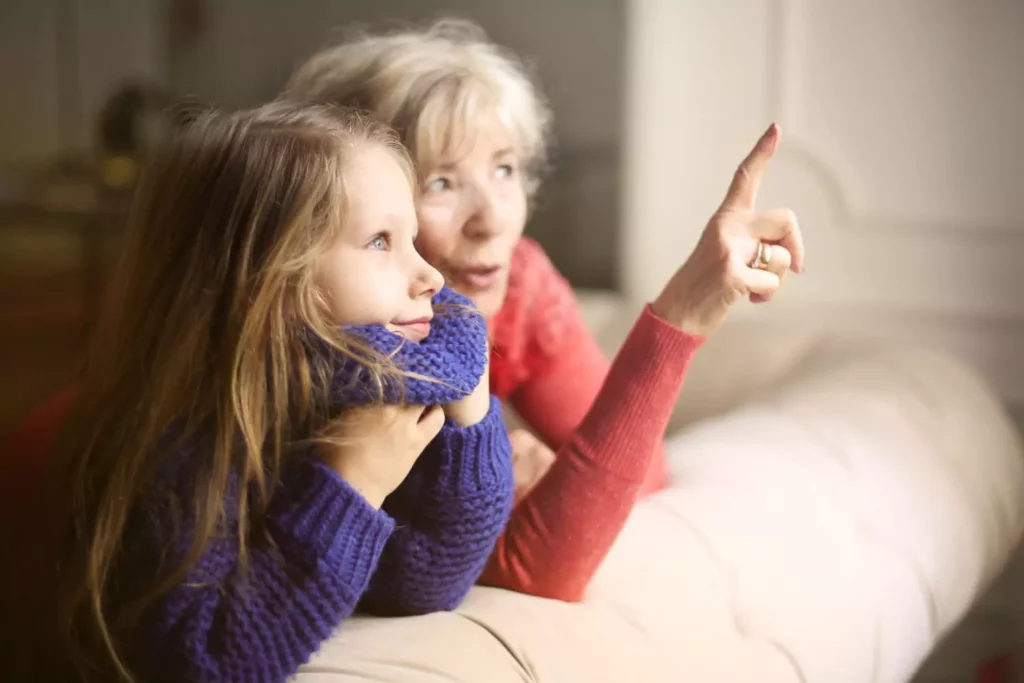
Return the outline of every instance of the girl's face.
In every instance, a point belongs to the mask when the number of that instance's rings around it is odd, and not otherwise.
[[[505,299],[512,254],[524,228],[527,214],[527,198],[520,175],[519,160],[514,144],[503,126],[494,125],[477,139],[475,146],[465,154],[441,159],[432,166],[420,169],[425,180],[418,211],[421,230],[416,244],[426,259],[443,272],[453,288],[471,299],[484,316],[489,319],[499,311]]]
[[[318,286],[327,298],[336,323],[340,325],[381,324],[413,341],[421,341],[429,333],[432,316],[431,298],[444,284],[443,276],[421,257],[413,245],[417,235],[417,217],[412,189],[408,177],[392,152],[379,145],[370,145],[358,153],[346,171],[346,187],[348,203],[344,224],[334,242],[319,260],[315,279]]]

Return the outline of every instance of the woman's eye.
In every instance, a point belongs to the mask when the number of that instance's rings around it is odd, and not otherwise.
[[[512,177],[515,173],[515,166],[512,164],[502,164],[497,167],[496,172],[499,178],[508,178]]]
[[[425,192],[432,193],[436,193],[446,191],[452,189],[452,183],[447,177],[438,177],[428,182],[424,188]]]
[[[390,245],[390,238],[384,233],[377,235],[369,242],[369,248],[377,250],[387,250]]]

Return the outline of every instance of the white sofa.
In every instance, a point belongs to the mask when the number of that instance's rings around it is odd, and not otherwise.
[[[831,335],[822,330],[765,327],[739,323],[726,325],[701,351],[685,386],[668,442],[674,486],[639,505],[581,605],[564,604],[478,587],[457,611],[405,619],[358,618],[348,622],[295,679],[299,683],[339,683],[343,681],[498,683],[513,682],[894,683],[908,680],[940,638],[956,623],[1003,566],[1020,537],[1024,520],[1024,457],[1019,436],[989,388],[959,360],[925,348]],[[583,300],[590,325],[610,351],[622,340],[639,307],[598,298]]]

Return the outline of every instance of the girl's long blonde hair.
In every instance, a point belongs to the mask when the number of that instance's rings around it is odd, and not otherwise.
[[[123,656],[131,620],[195,564],[227,514],[238,517],[238,543],[244,568],[247,547],[277,484],[284,460],[293,449],[328,436],[330,365],[309,348],[310,333],[374,368],[379,382],[399,371],[390,362],[340,333],[313,283],[314,263],[345,220],[345,170],[367,144],[390,148],[414,182],[411,161],[393,131],[368,116],[328,106],[275,102],[257,109],[234,113],[202,112],[158,151],[141,181],[131,215],[126,247],[89,362],[75,418],[65,436],[65,468],[59,478],[68,488],[72,534],[62,566],[61,623],[91,665],[126,679],[131,678]],[[193,499],[180,501],[184,513],[194,522],[194,536],[184,560],[171,574],[150,579],[129,609],[109,610],[108,591],[131,513],[164,458],[186,455],[195,484]],[[201,437],[203,449],[174,452],[174,443]],[[223,510],[228,485],[238,492],[237,510]]]

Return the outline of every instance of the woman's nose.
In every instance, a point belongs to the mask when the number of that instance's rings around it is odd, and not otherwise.
[[[468,218],[463,227],[464,232],[469,236],[476,238],[488,238],[496,236],[503,232],[504,226],[498,200],[491,191],[480,187],[473,194],[472,201],[473,203]]]

